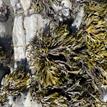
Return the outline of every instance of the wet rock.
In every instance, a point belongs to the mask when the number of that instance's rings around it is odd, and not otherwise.
[[[71,30],[74,34],[75,31],[76,33],[78,29],[79,30],[80,27],[83,20],[84,14],[84,6],[81,6],[79,12],[78,12],[76,17],[74,21],[71,26]]]
[[[8,20],[10,12],[8,7],[5,3],[1,1],[0,6],[0,22],[6,22]]]
[[[7,76],[10,72],[10,68],[8,66],[4,66],[1,62],[0,65],[0,85],[2,80],[5,76],[6,74]]]

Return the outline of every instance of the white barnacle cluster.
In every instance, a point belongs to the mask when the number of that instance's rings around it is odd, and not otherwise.
[[[55,12],[54,17],[57,21],[61,22],[65,21],[69,19],[74,20],[71,26],[71,29],[75,30],[74,29],[78,30],[79,29],[81,24],[83,20],[84,14],[84,5],[83,1],[79,0],[63,0],[61,1],[56,1],[59,3],[54,3],[53,1],[52,7],[54,11]]]
[[[23,93],[19,94],[21,95],[13,96],[9,95],[8,98],[8,102],[6,102],[4,106],[0,106],[1,107],[42,107],[42,104],[36,100],[33,100],[31,96],[30,92],[27,92],[27,94]]]
[[[55,13],[55,17],[58,18],[56,19],[62,22],[65,18],[70,18],[70,11],[72,8],[72,2],[71,4],[70,0],[63,0],[59,2],[58,0],[59,3],[54,3],[52,4],[52,8],[53,8],[56,14]]]

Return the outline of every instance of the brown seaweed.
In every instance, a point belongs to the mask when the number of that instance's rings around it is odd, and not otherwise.
[[[33,55],[31,60],[32,64],[32,65],[35,69],[35,71],[32,77],[31,77],[22,70],[16,71],[10,74],[6,77],[5,76],[4,82],[6,83],[3,87],[6,93],[7,91],[6,95],[11,94],[16,94],[21,92],[27,89],[30,89],[32,96],[40,100],[43,105],[43,107],[102,107],[106,107],[107,105],[107,100],[103,98],[106,96],[107,92],[107,36],[107,22],[106,18],[107,10],[107,3],[92,1],[92,0],[90,2],[86,2],[85,7],[85,12],[84,21],[79,30],[76,34],[72,34],[69,30],[69,25],[64,23],[58,26],[53,30],[46,34],[47,33],[43,33],[37,34],[40,36],[38,37],[36,36],[31,42],[32,50],[31,50]],[[0,100],[2,102],[4,102],[4,100]],[[34,94],[35,96],[32,95]]]

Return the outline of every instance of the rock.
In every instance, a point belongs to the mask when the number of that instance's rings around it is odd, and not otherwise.
[[[106,103],[107,101],[107,86],[103,85],[101,86],[100,97],[102,98],[100,98],[102,102]]]
[[[55,11],[54,15],[55,19],[61,21],[59,22],[63,22],[63,21],[68,19],[69,17],[70,19],[70,13],[71,15],[70,10],[72,10],[72,5],[70,1],[68,0],[61,0],[63,1],[59,4],[61,5],[58,5],[54,3],[52,5],[53,10]]]
[[[7,104],[8,106],[8,107],[12,106],[10,107],[42,107],[42,105],[35,100],[36,101],[33,101],[31,96],[29,91],[28,93],[27,91],[27,95],[24,93],[19,94],[21,95],[13,96],[8,96],[8,100],[9,100]]]
[[[71,26],[71,31],[76,32],[78,30],[79,30],[81,24],[83,20],[84,14],[84,6],[80,7],[80,8],[79,12],[78,12],[76,17],[74,21]]]
[[[2,37],[6,36],[6,29],[4,23],[0,22],[0,37]]]
[[[31,92],[28,92],[26,98],[26,100],[24,102],[24,107],[42,107],[42,105],[35,100],[36,101],[33,101],[31,96],[30,93]]]
[[[22,60],[20,59],[25,59],[26,56],[25,51],[26,51],[25,48],[25,38],[26,40],[25,35],[23,24],[23,16],[16,16],[14,20],[13,33],[13,38],[14,52],[14,58],[15,62]]]
[[[24,10],[25,11],[26,11],[30,8],[32,0],[26,0],[26,3],[25,0],[20,0],[20,2]]]
[[[10,72],[10,68],[6,66],[5,66],[2,64],[0,64],[0,85],[3,78],[3,76],[4,78],[6,74],[7,76]]]
[[[8,6],[3,2],[4,3],[0,3],[0,22],[6,22],[8,20],[10,12]]]

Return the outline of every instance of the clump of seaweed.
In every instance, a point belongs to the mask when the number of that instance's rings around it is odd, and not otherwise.
[[[19,69],[17,69],[8,75],[4,77],[6,78],[3,79],[3,85],[2,90],[4,93],[5,91],[7,95],[9,95],[14,96],[19,94],[19,93],[24,91],[25,89],[26,91],[29,86],[30,82],[30,78],[29,74],[26,73],[25,69],[21,66],[19,67],[17,68]]]
[[[63,51],[65,51],[65,54],[67,54],[67,50],[68,52],[69,54],[69,50],[68,50],[63,46],[67,46],[66,45],[67,42],[69,45],[68,41],[69,42],[71,37],[69,35],[67,39],[66,36],[67,36],[69,32],[66,30],[66,26],[62,26],[59,30],[59,27],[55,29],[53,34],[51,35],[45,35],[39,36],[39,41],[36,37],[32,42],[33,43],[31,43],[34,49],[34,53],[32,54],[34,54],[33,59],[35,59],[34,63],[33,61],[33,66],[35,67],[36,71],[35,76],[36,74],[37,80],[42,84],[40,85],[47,86],[57,85],[61,83],[61,77],[63,80],[65,76],[66,78],[66,70],[70,68],[68,64],[67,63],[67,59],[66,59]],[[66,38],[65,43],[62,43],[62,39],[63,41],[65,37]],[[65,65],[69,67],[66,69]],[[58,64],[59,62],[60,64],[60,65]],[[63,34],[63,38],[62,36]]]
[[[34,60],[35,74],[35,76],[37,79],[41,87],[40,87],[39,91],[42,92],[41,96],[43,96],[44,102],[44,106],[54,107],[57,106],[57,107],[61,106],[66,107],[66,106],[71,107],[76,107],[78,106],[83,107],[87,106],[86,107],[90,106],[95,107],[95,106],[99,107],[106,104],[104,103],[107,101],[103,101],[101,97],[102,89],[102,85],[106,85],[107,80],[106,76],[107,68],[107,51],[106,47],[107,33],[107,22],[105,19],[105,17],[107,13],[107,4],[100,3],[93,1],[86,3],[85,10],[84,24],[82,25],[80,30],[75,34],[72,35],[69,30],[69,26],[67,25],[63,25],[63,24],[56,28],[53,32],[46,35],[42,35],[40,34],[39,38],[35,38],[32,43],[33,47],[34,55],[35,62]],[[60,97],[61,97],[63,101],[61,102],[59,101]],[[65,105],[63,105],[63,102],[65,102]]]
[[[107,48],[107,21],[106,17],[107,11],[107,5],[106,3],[93,1],[91,0],[90,2],[86,2],[85,7],[85,12],[84,21],[77,33],[73,34],[69,31],[70,27],[68,24],[62,23],[54,29],[52,31],[45,33],[41,33],[37,36],[35,36],[31,42],[32,53],[32,57],[30,61],[31,65],[29,66],[33,66],[35,72],[30,77],[26,72],[21,69],[10,74],[6,77],[5,76],[6,82],[4,82],[4,88],[5,92],[10,93],[12,93],[21,92],[29,88],[31,92],[32,96],[33,99],[38,98],[36,99],[40,100],[44,107],[99,107],[106,106],[107,104]]]

